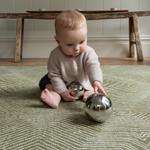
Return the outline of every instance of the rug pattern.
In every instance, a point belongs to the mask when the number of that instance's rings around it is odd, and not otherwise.
[[[97,123],[90,120],[85,114],[83,108],[83,100],[78,100],[75,102],[66,102],[62,101],[57,109],[52,109],[40,100],[40,91],[38,86],[38,82],[43,75],[47,73],[47,70],[45,66],[9,66],[5,67],[0,67],[0,150],[55,150],[114,150],[150,150],[150,66],[101,66],[104,78],[103,83],[104,88],[112,101],[113,107],[113,115],[104,123]]]

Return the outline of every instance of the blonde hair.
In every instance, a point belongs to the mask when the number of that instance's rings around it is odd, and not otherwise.
[[[83,25],[85,25],[87,28],[86,19],[83,14],[77,11],[73,10],[68,10],[66,11],[62,11],[58,16],[55,21],[55,32],[57,37],[59,32],[59,31],[64,28],[69,28],[67,29],[73,30],[79,28]]]

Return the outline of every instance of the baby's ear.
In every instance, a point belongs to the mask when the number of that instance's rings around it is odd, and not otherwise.
[[[54,36],[55,39],[58,45],[59,45],[60,42],[59,41],[57,37],[58,36]]]

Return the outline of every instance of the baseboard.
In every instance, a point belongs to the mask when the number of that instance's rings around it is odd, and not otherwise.
[[[129,38],[126,36],[102,36],[104,37],[96,36],[89,36],[88,39],[88,45],[94,48],[99,58],[100,57],[128,57],[129,55]],[[23,58],[47,58],[49,55],[52,49],[57,46],[57,44],[54,39],[53,37],[24,37],[23,48]],[[17,40],[13,37],[3,37],[5,38],[0,38],[0,58],[13,58],[15,53],[15,40]],[[150,57],[150,51],[149,53],[150,47],[150,36],[141,36],[142,45],[143,51],[143,56],[146,57]],[[135,52],[135,57],[136,55],[136,50]]]
[[[114,36],[108,35],[110,36],[88,36],[88,41],[111,41],[109,42],[114,41],[128,41],[129,39],[129,37],[127,36]],[[51,42],[55,41],[54,38],[55,37],[49,36],[48,37],[46,36],[41,37],[43,36],[39,37],[24,37],[24,42],[37,42],[35,41],[40,42],[38,41],[42,42],[45,41],[43,42],[48,42],[52,41]],[[16,40],[16,38],[11,36],[10,37],[6,36],[8,37],[0,37],[0,42],[15,42]],[[141,41],[149,41],[150,43],[150,36],[148,35],[141,35]]]

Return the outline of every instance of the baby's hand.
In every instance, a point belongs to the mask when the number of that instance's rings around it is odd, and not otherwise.
[[[74,90],[75,89],[70,89],[72,90],[68,90],[63,93],[59,94],[62,96],[65,101],[74,101],[78,99],[78,97],[73,96],[72,93]]]
[[[92,85],[94,89],[94,92],[97,93],[97,92],[100,93],[104,93],[102,94],[106,95],[106,93],[102,86],[101,82],[99,81],[94,81]]]

